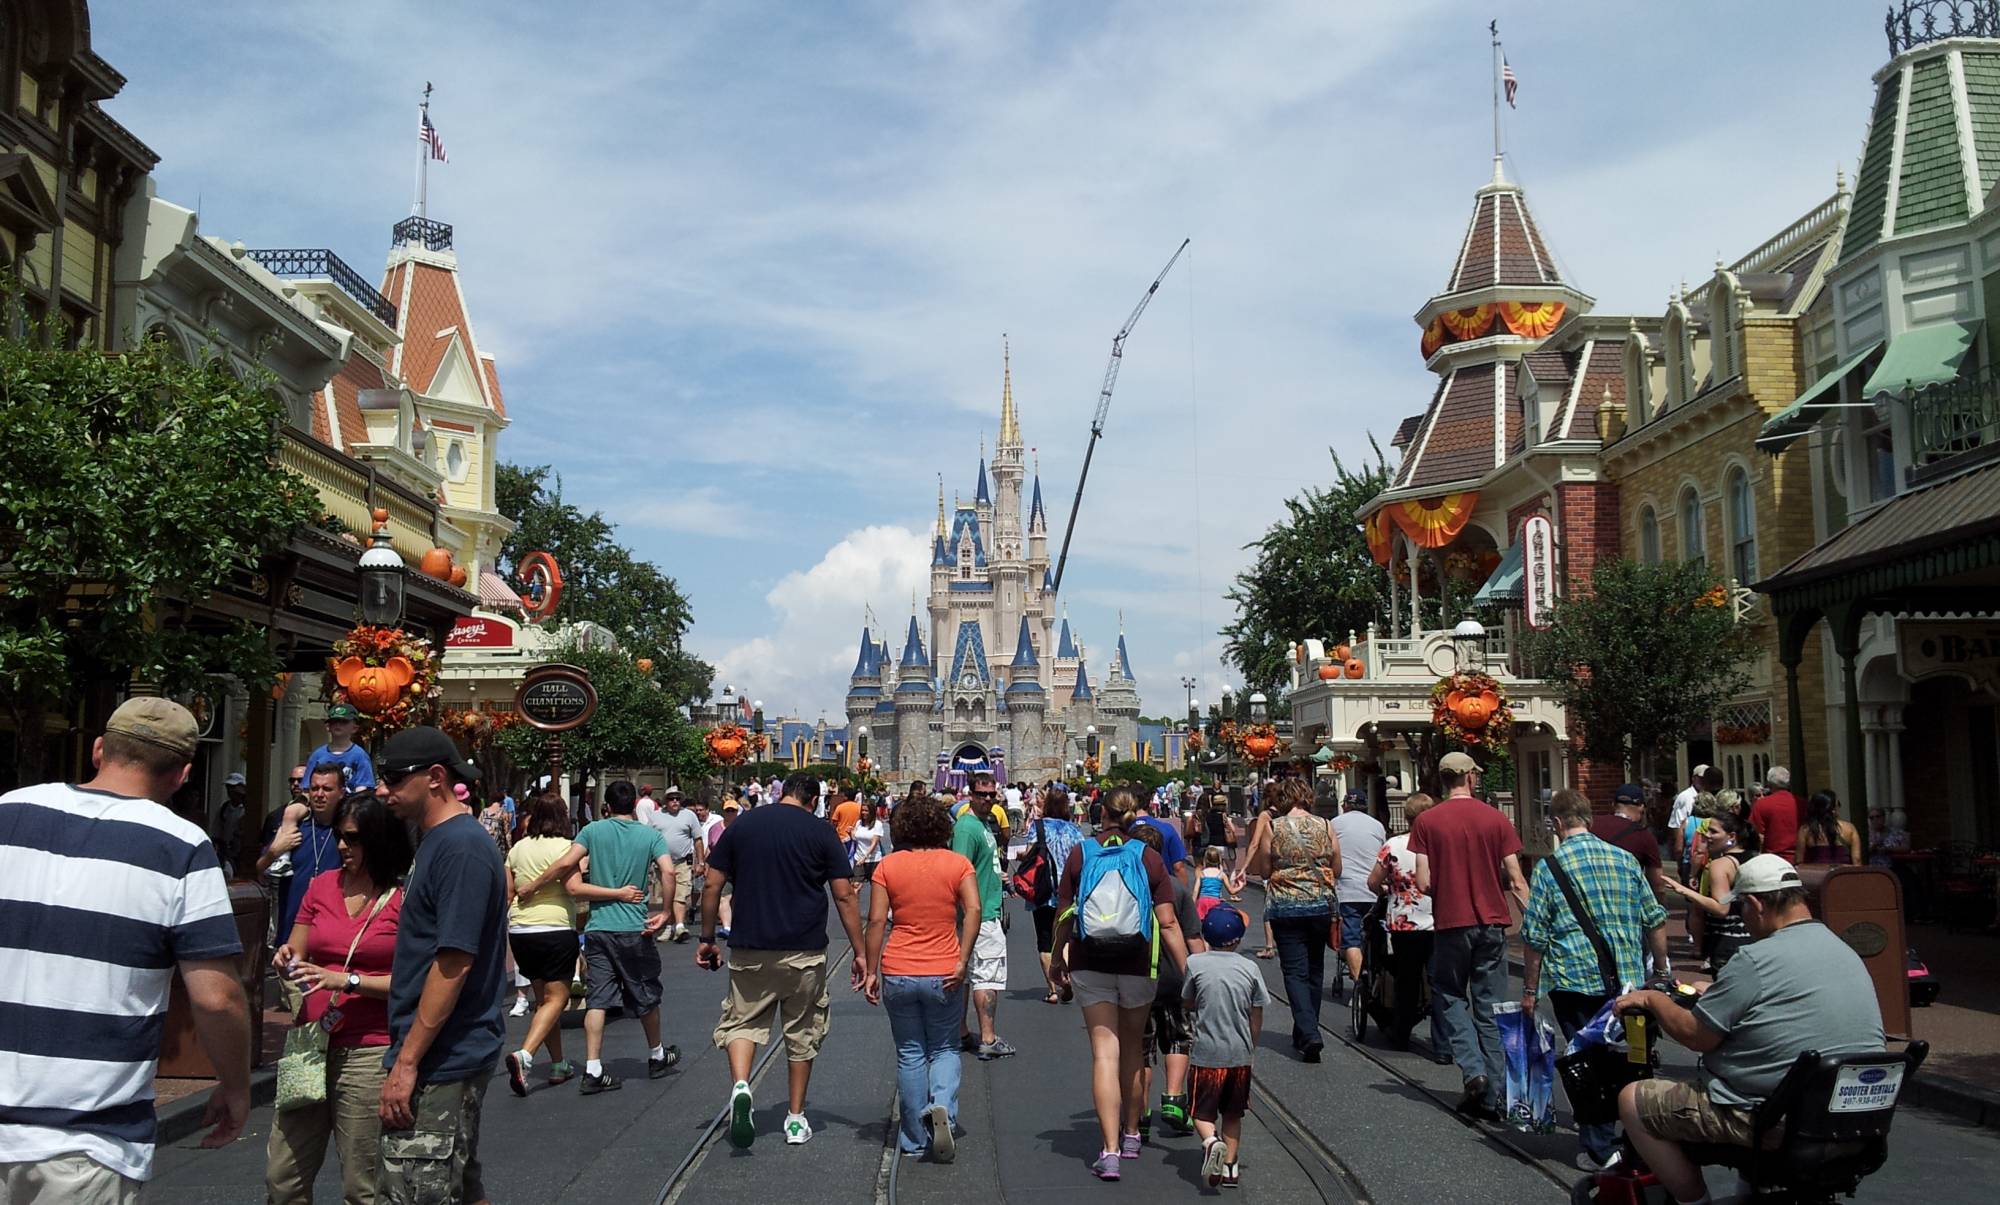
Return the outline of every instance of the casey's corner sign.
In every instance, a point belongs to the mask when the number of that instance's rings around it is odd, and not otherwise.
[[[477,616],[464,616],[457,619],[446,640],[446,648],[513,648],[515,641],[513,628],[505,622],[490,618]]]
[[[1530,628],[1540,630],[1548,626],[1555,599],[1555,574],[1552,523],[1545,515],[1534,515],[1524,520],[1520,533],[1523,550],[1523,582],[1525,619]]]

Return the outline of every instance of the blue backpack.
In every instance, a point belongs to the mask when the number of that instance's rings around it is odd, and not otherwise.
[[[1152,896],[1144,861],[1145,846],[1140,842],[1114,838],[1109,845],[1097,838],[1082,842],[1080,875],[1073,910],[1077,932],[1091,961],[1129,959],[1144,953],[1156,966],[1158,945],[1152,905]]]

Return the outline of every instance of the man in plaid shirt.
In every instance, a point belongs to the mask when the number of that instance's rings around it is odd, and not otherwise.
[[[1566,1039],[1573,1036],[1609,1000],[1626,987],[1644,982],[1646,951],[1657,969],[1666,969],[1665,911],[1647,882],[1637,858],[1591,834],[1594,816],[1590,803],[1581,792],[1565,789],[1553,794],[1552,809],[1559,836],[1556,851],[1534,868],[1521,934],[1524,944],[1524,1010],[1532,1015],[1544,978],[1555,1019]],[[1550,862],[1558,863],[1616,959],[1618,983],[1608,983],[1598,954],[1557,881]],[[1578,1166],[1587,1171],[1601,1170],[1616,1149],[1614,1125],[1580,1125]]]

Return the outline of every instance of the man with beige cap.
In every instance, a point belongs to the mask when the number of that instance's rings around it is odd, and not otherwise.
[[[48,783],[0,795],[0,1200],[55,1199],[80,1205],[135,1202],[152,1169],[155,1123],[152,1090],[173,973],[178,968],[190,999],[198,1038],[219,1074],[203,1122],[214,1126],[201,1145],[220,1148],[241,1133],[249,1108],[249,1016],[234,964],[241,950],[222,871],[207,835],[163,805],[186,780],[197,741],[197,724],[187,709],[164,698],[140,697],[121,704],[92,748],[96,777],[80,785]]]

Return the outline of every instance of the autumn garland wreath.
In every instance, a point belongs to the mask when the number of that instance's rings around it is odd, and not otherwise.
[[[428,640],[398,628],[361,625],[333,644],[321,690],[326,703],[352,705],[359,714],[357,736],[364,743],[413,725],[431,722],[437,715],[441,693],[439,654]]]
[[[1450,744],[1463,748],[1504,749],[1512,733],[1513,716],[1509,699],[1495,678],[1480,672],[1460,671],[1442,678],[1431,688],[1432,723]]]

